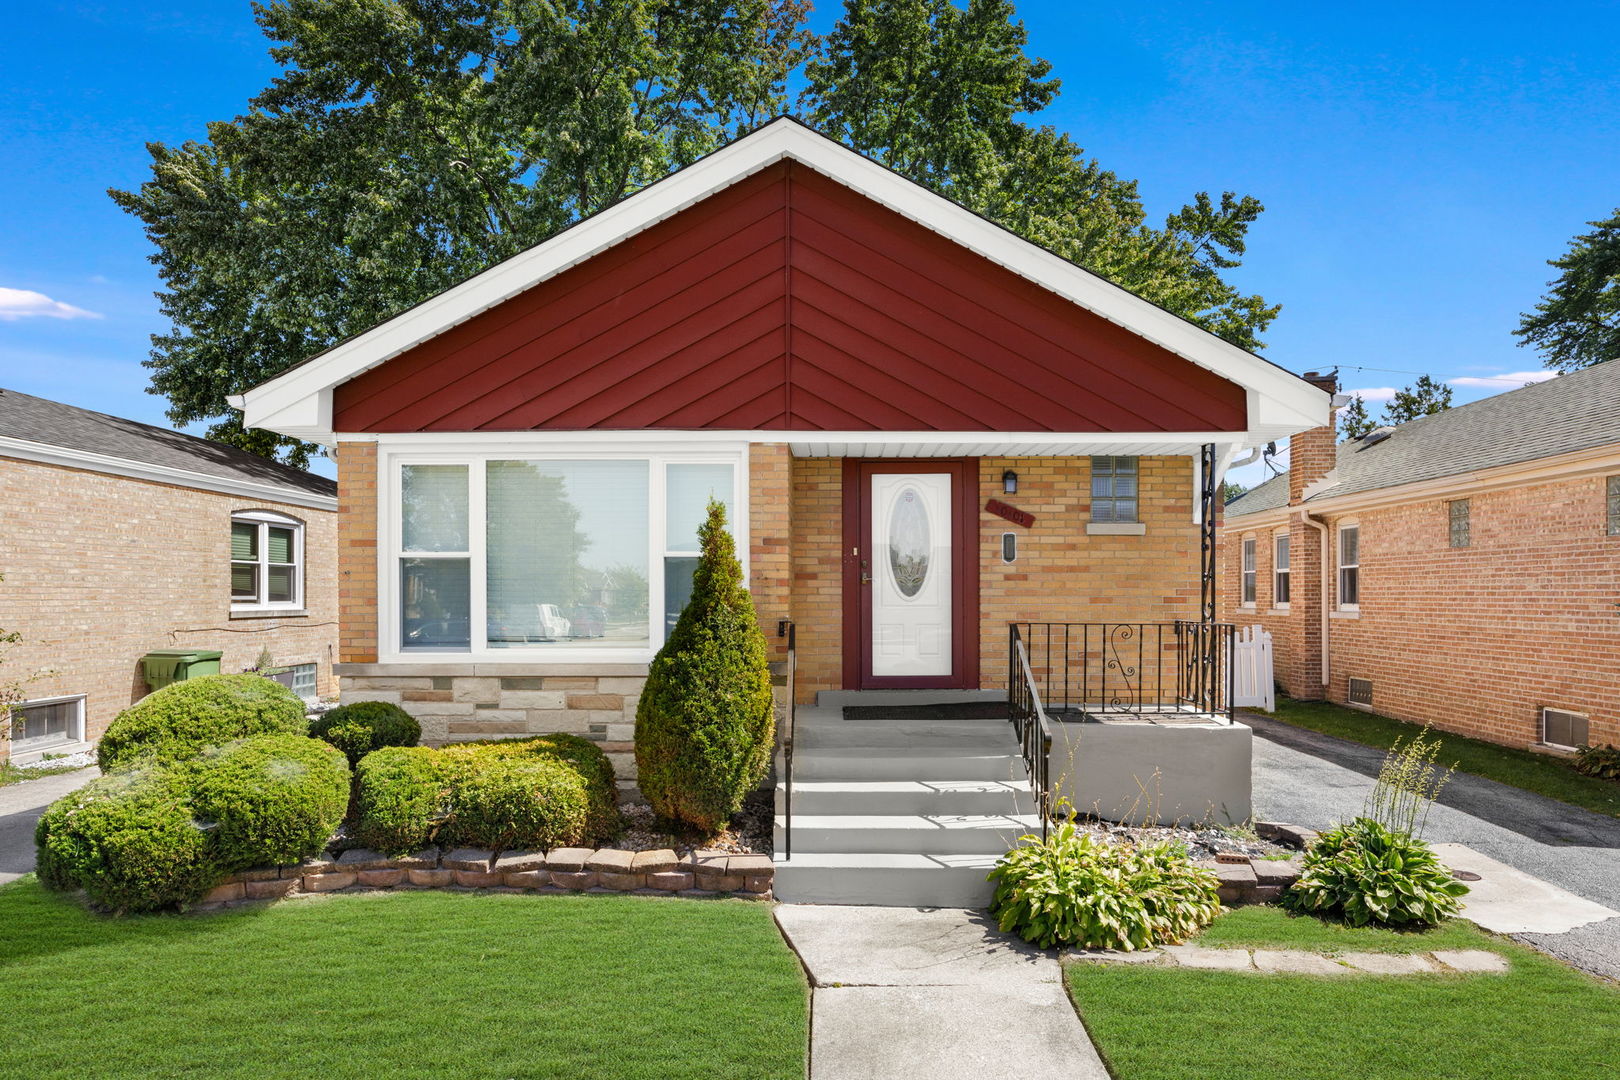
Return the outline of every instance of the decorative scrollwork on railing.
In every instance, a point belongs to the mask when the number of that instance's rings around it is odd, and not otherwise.
[[[1104,644],[1104,694],[1108,694],[1107,683],[1107,672],[1112,671],[1118,674],[1124,685],[1113,687],[1112,696],[1107,699],[1110,707],[1121,707],[1139,697],[1137,684],[1139,665],[1129,663],[1122,650],[1127,648],[1138,638],[1138,628],[1132,624],[1115,624],[1106,634]]]

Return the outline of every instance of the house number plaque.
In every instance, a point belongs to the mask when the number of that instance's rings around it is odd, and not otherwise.
[[[996,499],[990,499],[985,506],[985,511],[1027,528],[1032,527],[1035,521],[1034,515],[1014,507]]]

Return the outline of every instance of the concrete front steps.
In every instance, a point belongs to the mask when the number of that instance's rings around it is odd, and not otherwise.
[[[842,692],[820,695],[817,706],[798,709],[792,811],[791,857],[787,856],[785,764],[779,757],[775,833],[776,897],[787,902],[927,907],[984,907],[994,891],[985,875],[1020,836],[1039,829],[1034,796],[1009,723],[1005,719],[949,720],[887,719],[851,721],[843,719],[843,706],[924,704],[987,700],[983,693],[885,691],[874,694]]]

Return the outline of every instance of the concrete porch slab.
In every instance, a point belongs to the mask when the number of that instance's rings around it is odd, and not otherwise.
[[[1492,932],[1558,934],[1619,915],[1616,911],[1588,900],[1491,858],[1461,843],[1434,843],[1432,847],[1443,863],[1453,870],[1479,874],[1479,881],[1466,881],[1471,892],[1463,898],[1463,917]]]

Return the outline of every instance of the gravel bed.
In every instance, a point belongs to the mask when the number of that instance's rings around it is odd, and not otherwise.
[[[96,764],[96,756],[94,749],[66,755],[52,756],[24,764],[14,764],[14,768],[19,771],[46,770],[63,771],[88,767]]]
[[[1289,857],[1297,853],[1294,848],[1261,839],[1248,830],[1211,827],[1130,826],[1098,821],[1078,821],[1077,828],[1115,840],[1129,840],[1146,844],[1169,841],[1183,845],[1194,861],[1213,860],[1219,854],[1236,854],[1252,858]]]
[[[619,807],[625,823],[625,832],[610,846],[623,850],[638,851],[671,848],[682,854],[698,849],[723,851],[738,854],[773,854],[773,793],[763,792],[749,796],[740,812],[717,837],[703,838],[681,831],[671,831],[659,821],[649,805],[629,802]]]

